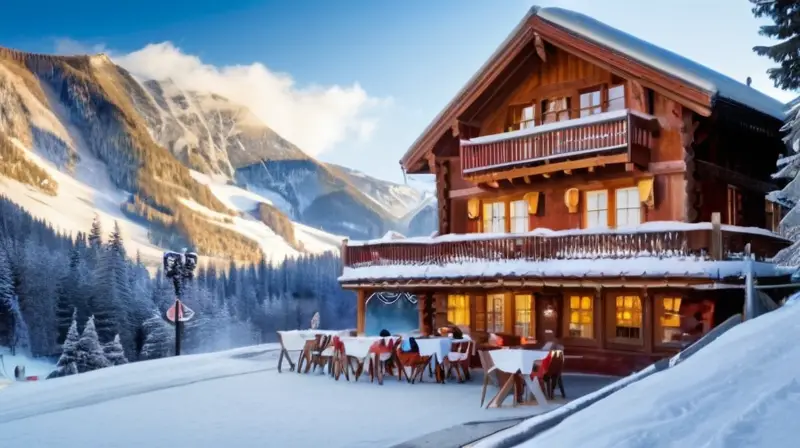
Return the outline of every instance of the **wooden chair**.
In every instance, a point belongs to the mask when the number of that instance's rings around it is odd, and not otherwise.
[[[374,382],[375,378],[377,377],[379,385],[383,385],[383,378],[384,374],[388,369],[392,360],[395,350],[394,344],[395,344],[394,339],[390,339],[388,345],[383,338],[380,342],[378,351],[370,351],[369,364],[370,382]]]
[[[470,357],[472,353],[473,341],[468,340],[463,341],[453,342],[451,351],[446,355],[443,364],[447,376],[450,377],[454,370],[460,383],[470,379],[469,367]]]
[[[278,369],[279,374],[282,370],[282,364],[284,357],[290,365],[290,371],[294,371],[296,367],[290,356],[290,353],[299,353],[298,365],[302,359],[306,340],[301,335],[296,332],[282,332],[277,332],[281,348],[277,370]]]
[[[344,344],[338,337],[334,337],[331,345],[333,350],[333,355],[331,361],[331,372],[337,382],[341,375],[344,374],[347,381],[350,379],[350,370],[348,367],[348,360]]]
[[[312,344],[307,344],[305,352],[305,373],[308,373],[313,367],[313,371],[316,371],[317,367],[321,367],[324,372],[325,360],[322,355],[325,350],[330,344],[332,338],[328,335],[317,334],[313,341],[308,341]]]
[[[551,362],[546,372],[543,373],[542,380],[543,389],[548,399],[553,400],[554,396],[555,388],[558,387],[563,398],[566,399],[562,375],[564,363],[564,354],[563,350],[554,350],[553,353]]]

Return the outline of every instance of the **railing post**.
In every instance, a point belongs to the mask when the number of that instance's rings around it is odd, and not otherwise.
[[[344,238],[342,241],[341,247],[340,251],[341,251],[342,266],[343,268],[347,266],[347,248],[348,238]]]
[[[713,212],[711,217],[710,248],[710,255],[713,260],[723,260],[723,243],[721,227],[721,214],[718,212]]]

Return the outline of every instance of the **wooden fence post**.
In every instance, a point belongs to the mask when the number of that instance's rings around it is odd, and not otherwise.
[[[723,260],[723,242],[721,228],[721,214],[718,212],[713,212],[711,216],[711,227],[710,250],[710,255],[713,260]]]

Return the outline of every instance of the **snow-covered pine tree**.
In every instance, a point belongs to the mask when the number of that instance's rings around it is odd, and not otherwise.
[[[0,246],[0,345],[10,345],[13,328],[13,323],[11,319],[11,302],[14,295],[14,289],[10,262],[4,249]]]
[[[781,66],[768,69],[768,74],[777,87],[789,90],[800,90],[800,18],[800,0],[749,0],[753,4],[752,11],[756,18],[770,18],[773,23],[761,26],[759,34],[781,41],[771,46],[757,46],[753,49],[757,54],[769,57]]]
[[[31,346],[30,339],[29,329],[24,317],[20,309],[19,302],[17,296],[12,296],[10,304],[10,313],[13,324],[10,345],[12,355],[18,352],[23,352],[30,353]]]
[[[129,363],[128,362],[118,334],[116,334],[113,340],[103,346],[105,357],[111,366],[115,366],[125,364]]]
[[[768,74],[777,87],[789,90],[800,90],[800,19],[800,0],[750,0],[753,5],[752,12],[758,18],[769,18],[773,23],[761,27],[759,34],[780,41],[772,46],[757,46],[753,48],[757,54],[768,57],[780,65],[769,69]],[[778,171],[772,177],[787,180],[788,184],[782,190],[772,192],[768,195],[768,199],[790,210],[781,221],[780,230],[787,237],[795,241],[794,245],[780,252],[775,258],[776,262],[786,265],[800,265],[800,180],[798,176],[800,172],[800,96],[790,103],[787,112],[786,123],[782,130],[786,132],[786,140],[789,155],[778,160]]]
[[[72,321],[75,319],[74,314],[76,310],[78,292],[80,279],[79,269],[80,259],[80,254],[77,248],[70,249],[69,264],[69,270],[59,281],[57,292],[56,316],[58,328],[58,345],[63,344],[65,338]]]
[[[48,375],[48,379],[60,377],[78,373],[77,366],[78,359],[77,348],[80,337],[77,328],[77,321],[74,317],[65,337],[62,347],[62,352],[57,364],[56,369]],[[75,309],[72,316],[77,317],[77,309]]]
[[[94,316],[90,316],[85,326],[82,334],[77,344],[77,359],[76,364],[79,372],[82,373],[95,370],[109,366],[109,363],[105,356],[104,352],[99,340],[94,320]]]
[[[132,293],[129,273],[128,272],[129,266],[118,223],[115,223],[114,230],[111,234],[106,249],[102,251],[94,273],[95,285],[92,306],[92,310],[97,319],[97,329],[101,343],[109,342],[119,333],[126,342],[133,340],[133,329],[130,323],[128,314],[129,306],[132,302]]]
[[[140,359],[144,360],[151,359],[156,359],[168,356],[173,353],[174,341],[174,328],[169,326],[162,318],[160,314],[156,312],[152,317],[144,322],[145,341],[140,354]]]

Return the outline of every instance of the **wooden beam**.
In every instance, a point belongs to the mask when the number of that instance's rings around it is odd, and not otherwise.
[[[639,82],[642,86],[650,88],[664,96],[674,100],[703,116],[711,116],[711,94],[658,70],[633,59],[576,35],[564,29],[537,16],[530,18],[530,26],[551,44],[582,59],[621,77]]]
[[[752,178],[748,176],[728,169],[709,162],[698,160],[694,160],[699,174],[704,178],[716,178],[729,184],[734,185],[743,189],[760,192],[765,194],[778,189],[778,185]]]
[[[619,163],[628,163],[628,153],[609,156],[603,156],[553,163],[538,166],[521,168],[515,168],[500,172],[480,175],[465,176],[466,179],[472,182],[482,183],[504,179],[517,178],[541,174],[547,178],[549,174],[555,172],[575,169],[586,168],[593,166],[602,166]]]
[[[365,323],[366,301],[366,291],[363,289],[357,289],[357,334],[362,335],[365,330]]]

